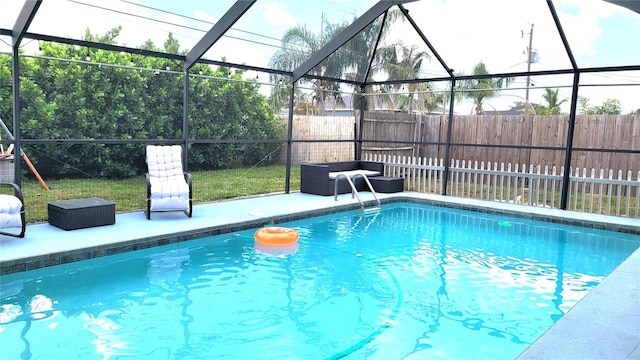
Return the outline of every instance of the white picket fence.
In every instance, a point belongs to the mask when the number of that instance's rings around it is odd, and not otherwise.
[[[452,160],[449,169],[449,180],[448,195],[469,198],[493,201],[514,203],[532,206],[555,208],[560,208],[560,191],[565,168],[533,166],[477,162]],[[632,172],[628,171],[625,179],[622,171],[618,171],[616,178],[613,171],[578,169],[570,169],[568,209],[584,212],[638,218],[640,217],[640,170],[634,181]],[[406,190],[436,194],[441,194],[444,186],[444,159],[400,157],[391,155],[365,154],[362,160],[383,162],[385,166],[385,176],[404,177]]]

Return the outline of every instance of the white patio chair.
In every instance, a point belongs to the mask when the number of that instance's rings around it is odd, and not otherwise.
[[[178,145],[159,146],[153,145],[149,145],[146,149],[146,160],[148,168],[148,173],[146,174],[147,186],[147,202],[146,215],[147,219],[151,219],[151,212],[179,211],[183,211],[188,217],[192,217],[192,181],[190,173],[184,171],[182,161],[182,147]]]
[[[0,182],[3,187],[8,186],[12,188],[14,194],[0,194],[0,230],[0,234],[10,236],[22,238],[24,237],[26,228],[24,203],[22,191],[16,183]],[[8,232],[3,229],[17,228],[18,230]]]

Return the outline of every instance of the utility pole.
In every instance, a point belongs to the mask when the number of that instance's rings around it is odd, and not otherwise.
[[[530,77],[529,72],[530,72],[532,60],[532,48],[533,30],[534,24],[531,24],[531,28],[529,34],[529,44],[527,50],[527,77],[526,82],[525,105],[525,113],[528,114],[531,106],[529,102],[529,97]]]

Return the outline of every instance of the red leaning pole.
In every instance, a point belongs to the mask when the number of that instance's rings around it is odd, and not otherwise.
[[[27,156],[23,151],[21,151],[21,155],[25,162],[34,174],[44,189],[48,191],[49,189],[47,185],[42,178],[36,169]]]
[[[24,160],[27,165],[34,174],[38,180],[41,185],[45,190],[49,190],[48,186],[47,185],[42,178],[36,169],[22,149],[20,149],[20,154],[21,156]],[[15,140],[13,136],[4,123],[4,122],[1,118],[0,120],[0,124],[11,140]],[[7,156],[9,155],[5,153],[5,156],[1,156],[0,158]],[[13,147],[13,143],[10,147],[11,148]],[[7,152],[10,153],[10,150]]]

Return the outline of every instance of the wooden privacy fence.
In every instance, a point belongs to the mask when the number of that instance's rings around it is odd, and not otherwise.
[[[455,115],[451,127],[451,143],[468,145],[451,145],[450,159],[466,159],[472,161],[488,161],[501,163],[538,164],[551,167],[564,165],[565,152],[569,117],[565,115],[542,116],[538,115]],[[365,112],[363,124],[363,152],[385,155],[410,156],[433,158],[445,158],[446,143],[449,124],[448,115],[428,115],[380,112]],[[610,152],[606,149],[640,151],[640,115],[577,115],[575,125],[571,162],[572,167],[585,168],[640,171],[640,153]],[[596,151],[576,150],[587,149]]]
[[[543,116],[539,115],[455,115],[452,124],[451,143],[468,145],[451,145],[449,158],[515,164],[537,164],[551,167],[563,167],[568,127],[568,115]],[[446,141],[449,121],[447,115],[428,115],[382,112],[365,112],[363,124],[363,152],[372,154],[432,158],[445,158]],[[578,115],[576,119],[571,166],[575,168],[593,168],[617,171],[640,171],[640,154],[629,152],[611,152],[606,149],[640,151],[640,115]],[[292,133],[293,144],[292,153],[292,163],[337,161],[352,160],[355,152],[354,142],[357,137],[359,120],[352,116],[310,116],[294,115]],[[586,151],[577,149],[590,149],[596,151]],[[282,161],[286,154],[283,150]]]
[[[293,119],[292,138],[294,142],[292,146],[292,164],[296,165],[306,162],[318,163],[323,162],[344,161],[353,159],[355,152],[355,147],[354,143],[355,135],[355,118],[352,116],[334,117],[326,116],[310,116],[294,115]],[[284,161],[285,152],[281,156]]]
[[[560,187],[563,179],[564,167],[539,166],[498,163],[452,160],[449,167],[448,194],[454,196],[484,200],[514,203],[531,206],[560,208]],[[627,171],[625,175],[621,170],[616,173],[612,170],[577,169],[569,169],[569,197],[568,210],[636,218],[640,217],[640,170],[634,180],[632,171]],[[406,190],[437,194],[441,194],[444,187],[444,160],[440,159],[393,156],[365,153],[362,160],[383,162],[385,166],[385,176],[404,177]]]

